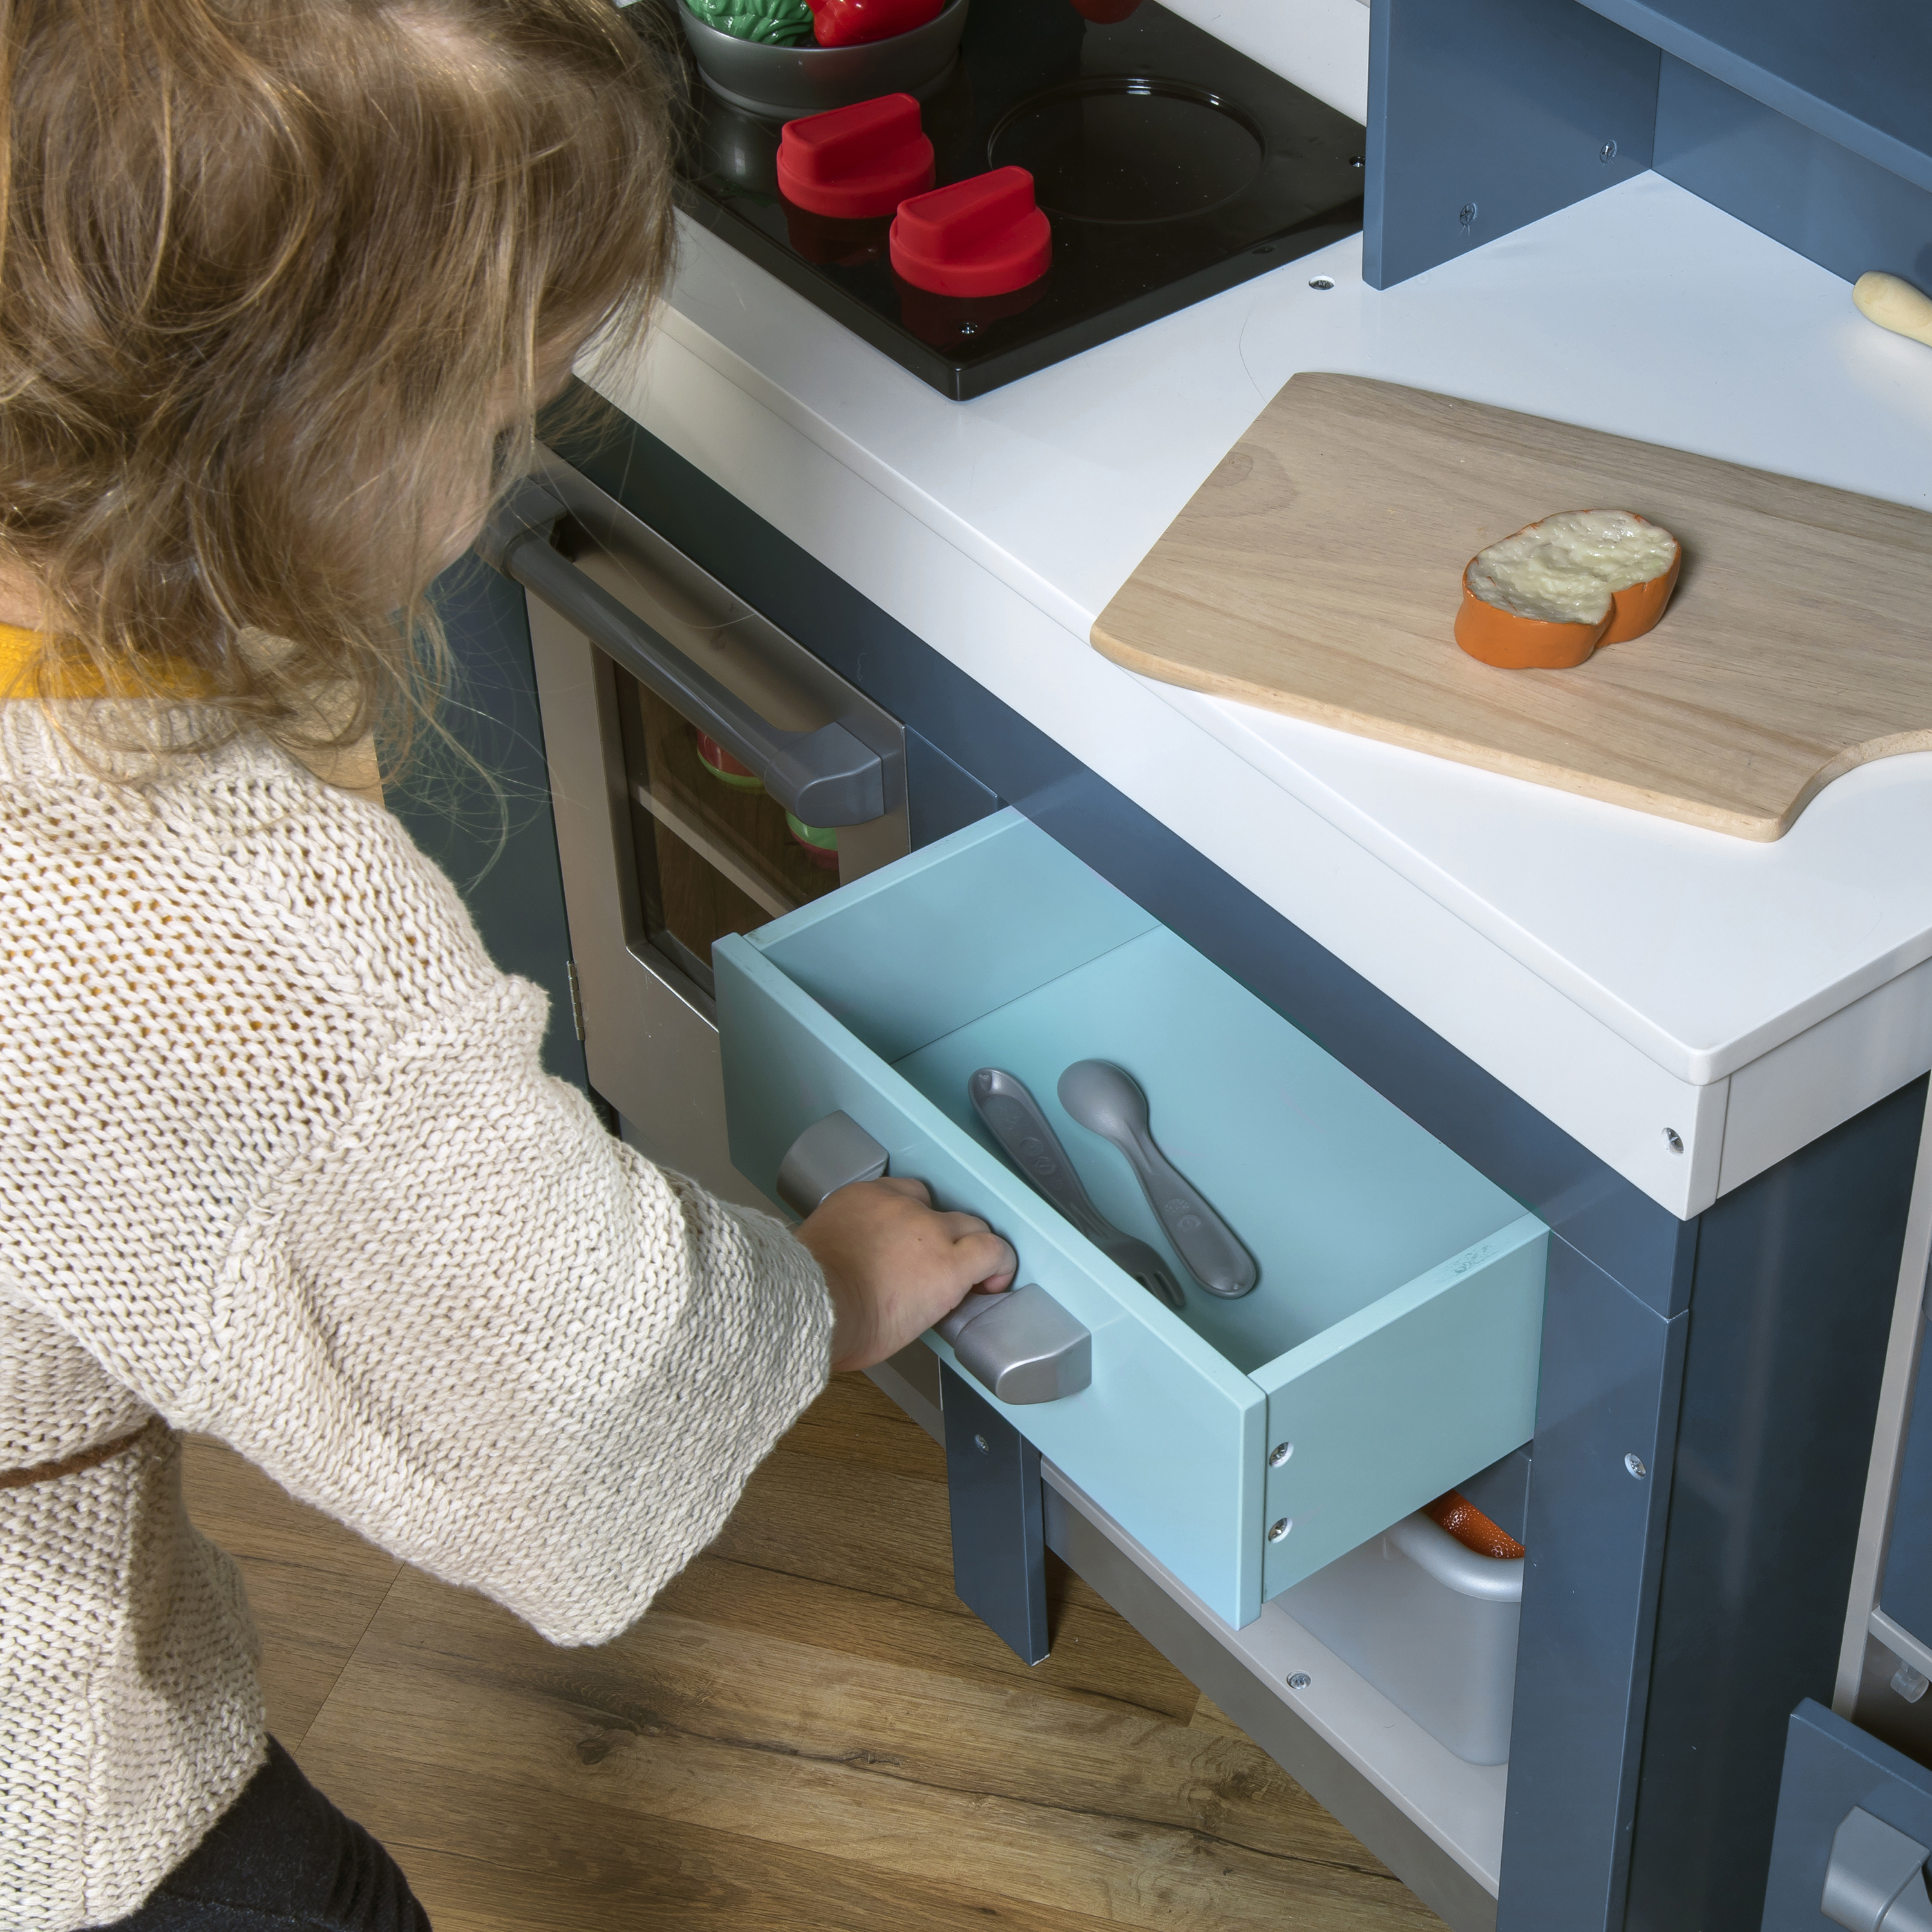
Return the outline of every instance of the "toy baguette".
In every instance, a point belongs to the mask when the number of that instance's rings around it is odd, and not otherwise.
[[[1631,513],[1613,509],[1563,512],[1534,524],[1480,552],[1465,568],[1462,603],[1454,623],[1456,641],[1468,654],[1501,668],[1568,668],[1584,662],[1598,646],[1643,635],[1660,620],[1678,580],[1682,548],[1670,532]]]

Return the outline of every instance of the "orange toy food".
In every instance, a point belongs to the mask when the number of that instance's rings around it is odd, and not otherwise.
[[[1483,1556],[1500,1560],[1518,1559],[1526,1555],[1525,1546],[1468,1501],[1459,1491],[1452,1490],[1424,1506],[1424,1513],[1467,1547]]]
[[[1660,620],[1678,578],[1682,548],[1670,532],[1629,512],[1593,510],[1562,513],[1530,525],[1477,554],[1464,569],[1462,602],[1454,624],[1456,641],[1470,656],[1502,668],[1568,668],[1584,662],[1598,646],[1642,636]]]

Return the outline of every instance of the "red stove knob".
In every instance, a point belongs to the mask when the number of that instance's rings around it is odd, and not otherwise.
[[[902,93],[884,95],[790,122],[782,129],[776,163],[778,183],[784,197],[797,206],[823,216],[850,220],[890,214],[902,201],[930,188],[934,178],[934,148],[921,127],[920,106],[913,96]]]
[[[1033,176],[1024,169],[1010,165],[914,197],[902,205],[889,235],[891,264],[904,280],[920,289],[942,295],[977,297],[1004,294],[1040,278],[1051,264],[1051,224],[1035,204]]]

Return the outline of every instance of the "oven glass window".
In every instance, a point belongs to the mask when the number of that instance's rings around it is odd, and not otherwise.
[[[744,770],[676,711],[620,672],[618,682],[644,942],[709,996],[714,990],[710,955],[712,941],[728,933],[748,932],[837,888],[839,883],[837,832],[801,826]]]

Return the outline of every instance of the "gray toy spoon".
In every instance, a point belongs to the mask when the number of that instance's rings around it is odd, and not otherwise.
[[[1024,1178],[1084,1236],[1157,1299],[1176,1311],[1184,1306],[1184,1292],[1156,1250],[1113,1226],[1096,1208],[1034,1095],[1016,1076],[998,1068],[982,1068],[969,1077],[969,1096],[982,1122]]]
[[[1131,1166],[1151,1206],[1182,1258],[1204,1288],[1218,1296],[1234,1299],[1250,1292],[1259,1279],[1256,1263],[1224,1221],[1166,1158],[1152,1138],[1147,1100],[1136,1082],[1119,1068],[1104,1061],[1088,1059],[1069,1066],[1059,1079],[1058,1091],[1061,1103],[1072,1118],[1118,1147]]]

